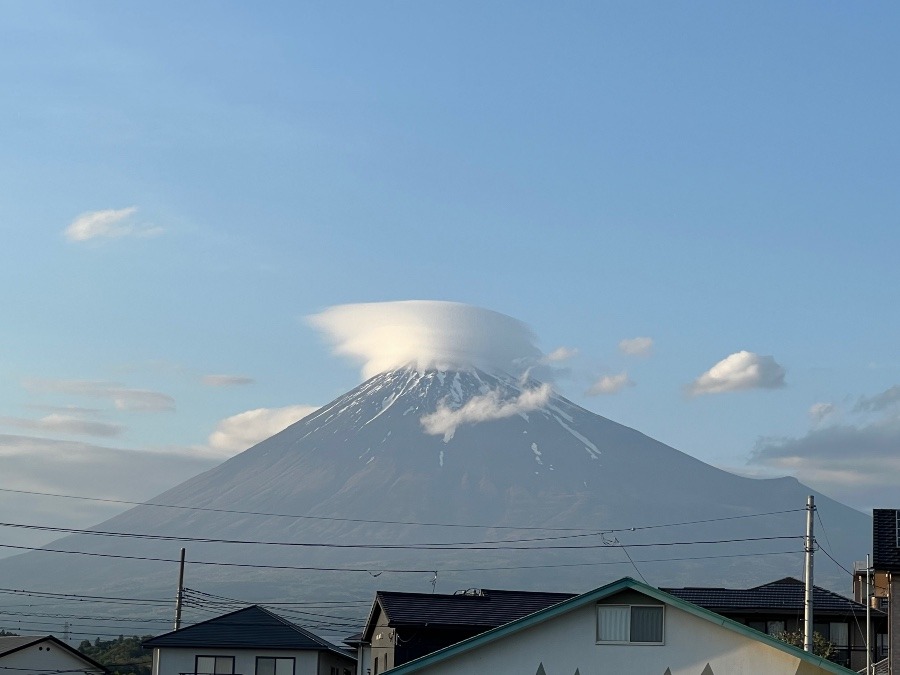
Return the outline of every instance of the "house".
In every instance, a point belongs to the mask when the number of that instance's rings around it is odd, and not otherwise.
[[[108,675],[108,669],[52,635],[43,636],[0,636],[0,670],[18,675],[42,675],[53,672],[75,673],[83,673],[87,675]]]
[[[886,671],[894,675],[900,675],[900,509],[873,509],[873,520],[872,597],[870,601],[873,607],[883,611],[888,615],[887,626],[883,633],[877,636],[878,648],[887,652],[888,667]],[[855,570],[854,579],[855,598],[865,603],[866,598],[865,579],[866,573],[864,564]]]
[[[471,589],[453,594],[434,594],[378,591],[362,635],[353,637],[358,648],[359,675],[378,675],[386,670],[573,597],[574,594],[483,589]]]
[[[390,670],[390,675],[460,675],[478,673],[497,675],[615,675],[637,673],[644,675],[850,675],[853,671],[780,641],[768,635],[631,578],[625,578],[528,615]]]
[[[804,602],[805,584],[792,576],[769,583],[745,589],[711,588],[706,587],[662,588],[668,593],[770,635],[774,635],[782,632],[803,630],[805,606]],[[866,662],[866,605],[817,586],[813,586],[814,630],[835,645],[836,652],[832,659],[854,670],[864,669]],[[885,612],[872,609],[873,635],[886,632],[887,616]],[[884,658],[873,650],[873,660]]]
[[[153,650],[153,675],[354,675],[357,661],[344,650],[260,606],[254,605],[243,609],[149,639],[142,644],[144,648]]]

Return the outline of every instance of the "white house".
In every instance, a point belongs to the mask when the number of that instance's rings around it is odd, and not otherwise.
[[[354,675],[356,660],[342,649],[262,607],[254,605],[240,610],[152,638],[143,643],[143,647],[153,650],[153,675]]]
[[[479,635],[387,671],[391,675],[460,675],[476,673],[527,675],[815,675],[835,674],[852,675],[853,671],[788,645],[772,637],[630,578],[618,581],[544,609]]]
[[[53,636],[0,636],[0,671],[17,675],[44,675],[51,672],[61,672],[73,674],[82,673],[86,675],[106,675],[109,671],[105,667]]]

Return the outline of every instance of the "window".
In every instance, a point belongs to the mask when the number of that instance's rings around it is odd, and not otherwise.
[[[379,661],[378,657],[375,657],[374,662],[374,675],[378,675],[379,671]]]
[[[234,675],[234,657],[230,656],[197,656],[195,659],[195,675]]]
[[[598,605],[597,642],[659,644],[663,644],[663,606],[631,605]]]
[[[292,657],[257,657],[256,662],[256,675],[294,675],[295,659]]]
[[[785,632],[785,622],[777,620],[766,621],[766,627],[765,631],[768,635],[773,636],[778,635]]]

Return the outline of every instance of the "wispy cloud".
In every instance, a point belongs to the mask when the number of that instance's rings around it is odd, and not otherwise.
[[[618,346],[620,351],[625,354],[631,356],[647,356],[651,354],[654,343],[653,339],[649,337],[634,337],[636,338],[624,339],[620,341]]]
[[[211,387],[227,387],[253,384],[255,380],[249,377],[236,375],[216,374],[206,375],[201,378],[201,382],[205,385]]]
[[[80,215],[68,225],[64,231],[64,235],[69,241],[80,242],[101,238],[116,238],[128,236],[147,237],[157,236],[163,232],[163,228],[146,225],[139,225],[134,223],[132,218],[137,211],[136,205],[121,209],[110,209],[87,212]]]
[[[837,413],[837,408],[834,403],[820,402],[812,405],[808,412],[809,418],[814,425],[820,425],[827,419],[831,417]]]
[[[861,397],[854,409],[855,412],[880,412],[900,404],[900,385],[896,385],[872,397]]]
[[[634,386],[634,382],[630,380],[626,371],[621,373],[612,375],[606,375],[597,380],[587,391],[587,395],[595,396],[596,395],[605,395],[614,394],[620,391],[627,386]]]
[[[164,393],[147,390],[129,388],[117,383],[83,380],[52,380],[30,379],[22,382],[26,389],[37,392],[47,392],[104,399],[110,400],[115,408],[122,411],[151,412],[171,411],[175,409],[175,402],[172,397]]]
[[[101,437],[112,437],[119,436],[125,429],[121,425],[84,419],[72,416],[55,413],[39,419],[33,419],[17,417],[0,417],[0,425],[46,433],[57,433],[67,435],[81,435]]]
[[[220,421],[208,440],[210,447],[223,455],[228,456],[241,452],[263,440],[270,437],[317,410],[318,406],[304,405],[293,405],[280,408],[261,408],[250,410],[231,416]]]
[[[692,395],[713,394],[750,389],[771,389],[784,387],[785,370],[770,356],[764,356],[748,351],[741,351],[732,354],[719,362],[695,380],[688,390]]]
[[[453,409],[445,405],[439,405],[436,412],[423,416],[420,420],[426,434],[433,435],[442,435],[445,442],[452,439],[458,427],[464,424],[473,424],[506,418],[532,411],[544,406],[549,401],[552,391],[550,385],[545,383],[538,387],[522,391],[517,398],[502,400],[500,392],[493,390],[485,394],[471,398],[461,408]]]
[[[547,354],[542,360],[544,363],[558,363],[563,362],[575,357],[579,353],[578,349],[562,346]]]

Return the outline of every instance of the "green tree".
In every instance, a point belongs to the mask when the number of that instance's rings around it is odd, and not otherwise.
[[[835,645],[822,636],[819,632],[813,632],[813,654],[827,659],[832,660],[836,653]],[[773,637],[794,646],[802,649],[805,645],[805,633],[801,630],[787,631],[774,634]]]
[[[121,635],[116,639],[104,641],[98,638],[92,643],[88,640],[84,640],[79,644],[78,649],[83,654],[108,667],[114,675],[150,675],[152,667],[152,655],[141,647],[141,643],[152,636],[148,635],[143,637],[133,636],[127,638]]]

